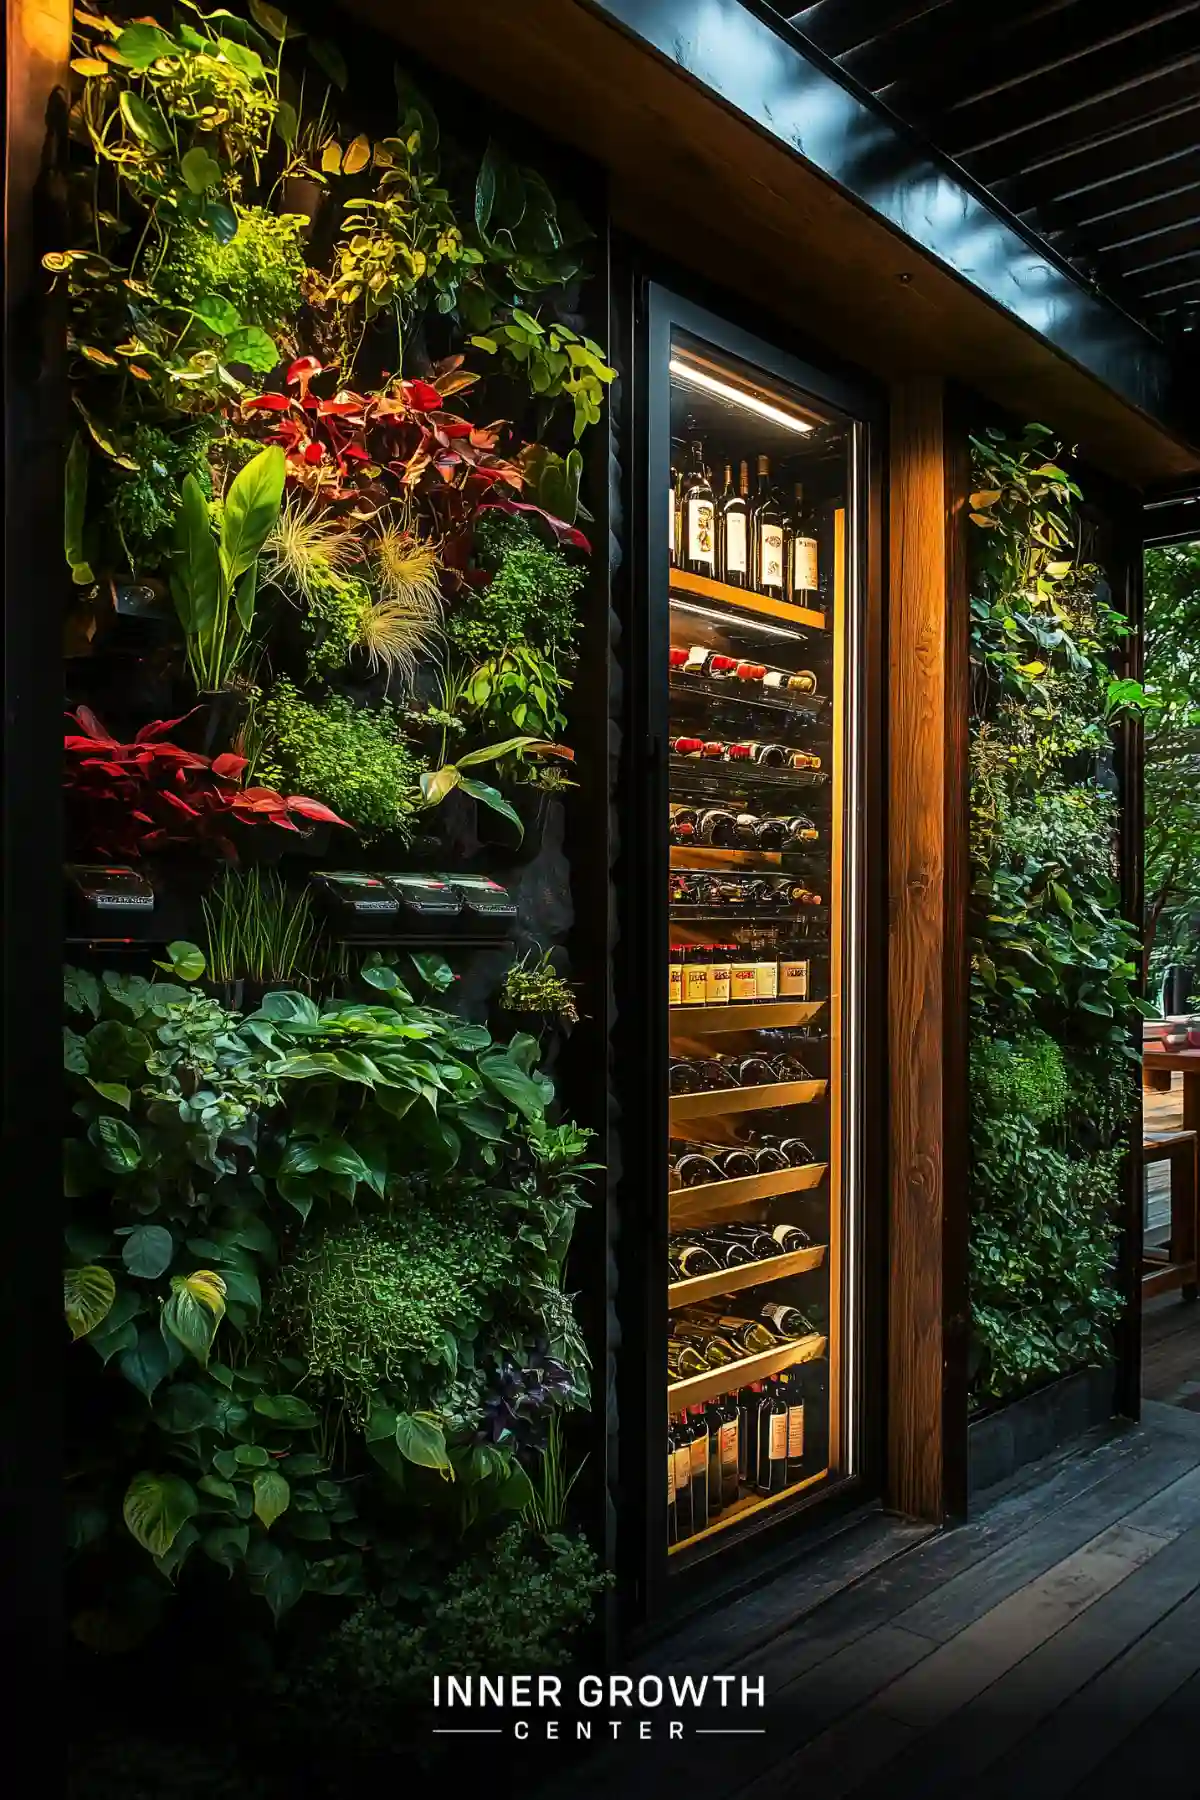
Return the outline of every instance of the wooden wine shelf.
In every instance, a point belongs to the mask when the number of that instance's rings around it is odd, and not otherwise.
[[[747,868],[782,871],[782,854],[778,851],[761,851],[679,845],[669,847],[670,867],[702,870],[728,868]],[[820,854],[820,845],[805,846],[815,853]]]
[[[808,1023],[818,1015],[825,1005],[824,999],[802,1001],[792,1000],[671,1006],[669,1010],[671,1029],[684,1029],[689,1035],[771,1028],[788,1028]]]
[[[823,1355],[829,1341],[823,1334],[814,1334],[747,1357],[736,1362],[678,1382],[667,1384],[667,1415],[674,1416],[690,1406],[703,1403]]]
[[[670,1222],[673,1229],[720,1217],[766,1199],[812,1190],[824,1179],[828,1169],[827,1163],[813,1163],[770,1172],[678,1189],[670,1192]]]
[[[807,1080],[707,1091],[694,1094],[673,1095],[669,1096],[669,1117],[671,1124],[692,1119],[810,1104],[824,1098],[828,1085],[826,1080]]]
[[[670,1284],[668,1288],[668,1309],[673,1310],[713,1297],[775,1282],[817,1269],[824,1260],[827,1246],[819,1245],[774,1257]]]
[[[822,612],[796,606],[746,589],[742,589],[673,567],[670,572],[670,589],[672,594],[721,603],[749,613],[788,622],[800,627],[822,630],[826,627],[826,615]]]
[[[690,1536],[679,1543],[669,1546],[669,1555],[687,1551],[694,1545],[720,1532],[745,1521],[748,1517],[794,1497],[828,1478],[830,1471],[826,1468],[788,1487],[776,1494],[767,1496],[748,1492],[721,1514],[720,1518],[700,1532]]]

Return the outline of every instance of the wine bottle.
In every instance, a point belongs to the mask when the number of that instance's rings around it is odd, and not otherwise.
[[[668,543],[669,547],[669,560],[672,566],[677,565],[679,558],[679,475],[673,463],[670,468],[669,521]]]
[[[731,811],[719,808],[712,808],[700,812],[697,818],[696,839],[699,843],[720,848],[730,848],[736,845],[738,838],[737,818]]]
[[[739,1460],[740,1454],[739,1407],[735,1396],[729,1394],[716,1403],[719,1416],[719,1459],[721,1478],[720,1492],[722,1509],[732,1506],[739,1498]]]
[[[787,887],[785,897],[785,904],[796,905],[819,905],[823,903],[821,894],[811,889],[803,882],[792,882]]]
[[[776,1302],[768,1302],[763,1305],[760,1316],[768,1322],[778,1339],[788,1341],[815,1335],[814,1327],[799,1308]]]
[[[717,1256],[721,1254],[719,1246],[723,1244],[736,1244],[747,1252],[747,1259],[752,1262],[770,1259],[780,1253],[779,1245],[763,1225],[730,1223],[709,1229],[704,1235],[705,1241]]]
[[[805,1401],[803,1371],[800,1365],[785,1372],[783,1382],[788,1411],[786,1477],[789,1485],[801,1479],[807,1472],[805,1461]]]
[[[667,1439],[667,1537],[668,1545],[673,1545],[679,1541],[679,1526],[675,1464],[675,1447],[673,1422],[669,1421]]]
[[[708,1516],[710,1524],[719,1518],[722,1508],[723,1485],[721,1459],[721,1440],[720,1435],[723,1422],[721,1410],[717,1402],[709,1402],[703,1409],[704,1422],[708,1433],[708,1476],[707,1480]]]
[[[684,1315],[677,1315],[672,1328],[676,1336],[684,1345],[692,1348],[702,1359],[701,1373],[711,1368],[721,1368],[742,1359],[742,1351],[724,1333],[716,1330],[707,1322],[699,1323]]]
[[[764,688],[773,693],[786,694],[814,694],[818,688],[815,673],[805,670],[790,673],[782,671],[767,671],[763,678]]]
[[[739,659],[722,652],[711,650],[701,644],[690,648],[683,666],[685,673],[714,678],[733,678],[738,667]]]
[[[705,741],[700,738],[691,736],[682,736],[668,740],[668,747],[671,754],[691,758],[700,758],[703,754]]]
[[[779,958],[779,998],[808,999],[809,990],[810,968],[808,959],[785,954]]]
[[[770,1379],[764,1386],[764,1393],[758,1416],[757,1488],[760,1493],[772,1494],[782,1491],[787,1483],[788,1408],[780,1383]]]
[[[756,1480],[756,1452],[757,1409],[761,1395],[761,1383],[754,1383],[740,1390],[736,1397],[738,1416],[738,1470],[740,1483],[752,1487]]]
[[[685,948],[682,970],[682,1002],[683,1006],[707,1004],[707,969],[709,954],[708,946],[694,945]]]
[[[689,1409],[691,1495],[693,1528],[694,1532],[704,1531],[709,1521],[709,1494],[708,1490],[709,1462],[708,1432],[703,1406],[698,1404]]]
[[[695,1343],[678,1340],[669,1340],[667,1352],[668,1373],[673,1381],[680,1381],[707,1374],[710,1366],[705,1356]]]
[[[757,464],[758,473],[757,492],[751,515],[752,565],[752,584],[759,593],[781,600],[785,592],[785,518],[771,487],[769,457],[760,454]]]
[[[822,766],[822,760],[820,756],[813,753],[799,750],[789,750],[786,759],[787,765],[795,769],[804,770],[819,771]]]
[[[674,1167],[683,1188],[705,1185],[725,1179],[724,1171],[714,1158],[707,1154],[689,1151],[682,1154]],[[704,1272],[697,1269],[694,1273]]]
[[[706,1305],[688,1309],[680,1318],[676,1327],[680,1334],[691,1338],[697,1332],[703,1335],[716,1334],[729,1343],[743,1356],[773,1349],[779,1340],[777,1336],[760,1321],[723,1315],[717,1309],[710,1310]]]
[[[757,1141],[763,1145],[769,1145],[779,1150],[785,1157],[790,1166],[797,1167],[809,1165],[820,1161],[806,1141],[794,1136],[784,1136],[761,1134]]]
[[[808,1233],[798,1226],[780,1222],[770,1228],[770,1233],[780,1252],[787,1254],[797,1252],[811,1247],[811,1239]]]
[[[789,595],[798,606],[814,606],[819,587],[818,548],[815,525],[804,500],[803,483],[797,482],[794,489],[795,500],[791,518]]]
[[[678,1281],[718,1272],[722,1266],[709,1248],[696,1239],[671,1240],[668,1251],[668,1264],[673,1279]]]
[[[713,490],[705,469],[702,443],[696,441],[691,444],[691,459],[682,494],[682,533],[681,558],[683,567],[690,572],[712,578],[716,572],[716,511]]]
[[[681,1542],[694,1533],[691,1485],[690,1458],[690,1443],[685,1416],[681,1415],[674,1422],[671,1429],[670,1438],[673,1448],[678,1538]]]
[[[788,824],[793,840],[804,842],[815,842],[819,840],[819,829],[813,820],[803,815],[797,815],[788,819]]]
[[[734,674],[737,681],[751,683],[761,683],[768,672],[764,664],[746,660],[738,661]]]
[[[736,493],[733,486],[731,465],[725,465],[725,485],[720,504],[720,519],[721,579],[730,586],[745,588],[749,583],[749,477],[747,464],[743,461],[740,466],[739,484]]]

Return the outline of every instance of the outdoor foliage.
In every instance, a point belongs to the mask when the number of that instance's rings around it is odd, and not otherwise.
[[[1145,739],[1145,865],[1146,911],[1145,956],[1148,977],[1159,978],[1168,963],[1179,962],[1194,966],[1200,958],[1200,543],[1147,550],[1144,575],[1147,690],[1157,704],[1147,715]]]
[[[1106,780],[1114,720],[1148,703],[1137,684],[1117,679],[1114,668],[1128,625],[1110,603],[1103,577],[1079,547],[1078,488],[1058,463],[1046,428],[1032,425],[1015,441],[994,430],[973,441],[972,735],[971,1060],[972,1228],[971,1257],[974,1387],[978,1398],[1004,1398],[1056,1373],[1108,1359],[1118,1301],[1111,1278],[1122,1132],[1136,1103],[1136,1054],[1131,1041],[1138,945],[1119,912],[1115,842],[1117,802]]]
[[[102,951],[66,973],[66,1327],[72,1341],[72,1634],[90,1651],[130,1651],[172,1621],[171,1654],[213,1666],[258,1618],[289,1693],[328,1665],[330,1714],[356,1636],[379,1679],[362,1678],[378,1717],[439,1656],[532,1668],[557,1658],[588,1618],[603,1578],[565,1510],[573,1482],[561,1421],[588,1401],[587,1358],[565,1274],[572,1230],[588,1178],[587,1133],[560,1117],[535,1039],[518,1029],[507,1041],[410,991],[391,962],[335,943],[307,898],[305,866],[259,867],[288,853],[328,856],[331,868],[382,866],[478,806],[521,839],[520,784],[560,790],[586,540],[579,438],[598,421],[613,371],[580,324],[588,227],[542,177],[492,141],[444,143],[433,106],[397,68],[393,129],[364,135],[344,54],[263,1],[205,12],[187,1],[152,18],[75,13],[67,242],[43,260],[65,299],[75,430],[67,446],[63,524],[70,724],[63,747],[69,855],[147,868],[157,897],[192,909],[188,937],[108,969]],[[450,995],[455,975],[433,949],[410,958],[426,994]]]

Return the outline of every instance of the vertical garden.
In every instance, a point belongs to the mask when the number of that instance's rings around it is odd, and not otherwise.
[[[971,1272],[973,1398],[980,1404],[1010,1397],[1061,1373],[1112,1360],[1111,1330],[1121,1306],[1113,1278],[1124,1139],[1138,1095],[1135,1043],[1137,939],[1120,914],[1117,783],[1113,771],[1113,727],[1144,703],[1141,688],[1118,674],[1128,622],[1112,605],[1102,569],[1089,559],[1077,485],[1059,464],[1049,431],[1034,424],[1014,438],[994,427],[973,440],[971,635]]]
[[[579,441],[600,418],[611,373],[581,314],[590,233],[567,199],[497,141],[440,138],[437,104],[399,70],[361,102],[343,49],[256,0],[244,15],[183,4],[150,20],[75,13],[68,240],[47,259],[68,323],[75,428],[66,461],[65,792],[74,944],[66,974],[66,1316],[70,1334],[71,1636],[109,1702],[136,1676],[152,1729],[156,1697],[183,1683],[198,1708],[236,1692],[235,1713],[286,1718],[292,1740],[386,1745],[434,1669],[548,1667],[585,1629],[605,1580],[571,1512],[570,1412],[588,1404],[588,1361],[568,1286],[571,1229],[589,1188],[588,1133],[562,1114],[548,1068],[579,1007],[558,943],[570,896],[549,907],[549,932],[485,883],[536,859],[571,800],[570,696],[588,551]]]

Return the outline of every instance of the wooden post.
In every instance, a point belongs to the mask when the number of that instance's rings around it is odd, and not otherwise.
[[[890,442],[890,574],[887,610],[889,684],[889,931],[890,1199],[888,1341],[887,1501],[901,1513],[936,1521],[965,1513],[967,1421],[967,1049],[965,920],[968,861],[968,697],[965,508],[970,476],[964,438],[947,427],[946,389],[938,379],[913,379],[893,389]]]

